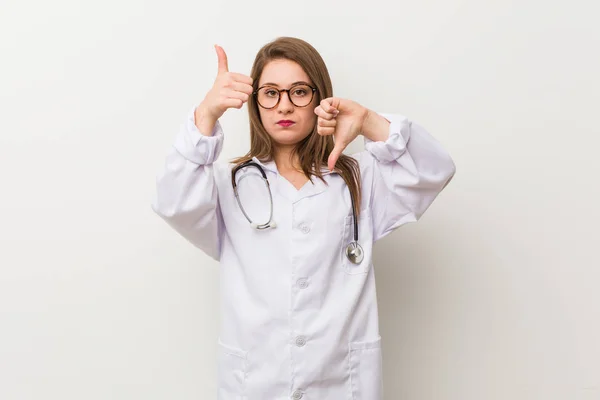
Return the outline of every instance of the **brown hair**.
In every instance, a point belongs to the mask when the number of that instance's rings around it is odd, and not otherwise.
[[[262,47],[257,54],[251,72],[254,83],[254,90],[256,90],[261,75],[266,64],[270,61],[277,59],[286,59],[298,63],[304,70],[317,88],[316,96],[317,105],[322,99],[334,96],[331,80],[325,62],[314,47],[301,39],[289,37],[280,37]],[[328,158],[334,147],[334,141],[331,135],[324,136],[318,135],[316,123],[312,132],[296,146],[293,153],[298,155],[302,171],[312,181],[313,175],[325,182],[320,168],[327,165]],[[266,131],[261,121],[255,96],[250,96],[248,103],[250,126],[250,149],[247,154],[234,160],[233,163],[239,165],[255,157],[262,161],[271,161],[273,157],[273,140]],[[343,154],[337,160],[335,170],[346,182],[353,200],[356,214],[359,215],[361,194],[360,181],[360,171],[357,160]]]

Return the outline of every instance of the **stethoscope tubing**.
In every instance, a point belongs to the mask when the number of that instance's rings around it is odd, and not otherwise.
[[[277,226],[273,221],[273,202],[272,193],[270,189],[270,185],[265,172],[262,167],[252,160],[249,160],[235,167],[232,171],[232,185],[236,200],[243,214],[253,228],[261,230]],[[237,190],[236,175],[238,171],[249,166],[254,167],[258,169],[267,188],[269,194],[270,206],[270,214],[268,223],[258,224],[253,222],[246,212],[240,200],[238,191]],[[358,225],[354,198],[351,196],[353,224],[353,241],[348,246],[346,250],[347,257],[354,263],[358,263],[362,262],[363,255],[362,248],[358,242]],[[355,256],[355,260],[351,258]]]

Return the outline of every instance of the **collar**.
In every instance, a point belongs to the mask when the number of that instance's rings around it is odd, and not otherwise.
[[[274,184],[275,191],[293,203],[295,203],[307,197],[317,195],[327,190],[328,185],[320,179],[312,176],[312,184],[309,180],[299,191],[295,187],[279,174],[275,161],[261,161],[255,157],[251,159],[266,171],[274,172],[275,176],[268,179]],[[321,171],[324,176],[332,174],[327,167],[322,167]]]
[[[277,174],[279,174],[276,164],[273,160],[269,161],[262,161],[257,158],[258,157],[253,157],[252,160],[266,170],[268,170]],[[321,168],[321,172],[323,176],[331,174],[336,172],[334,172],[330,171],[327,166],[322,166]]]

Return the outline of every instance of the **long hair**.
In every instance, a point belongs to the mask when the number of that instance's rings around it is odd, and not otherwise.
[[[270,61],[278,59],[287,59],[295,62],[302,67],[317,88],[316,96],[318,105],[322,99],[332,97],[333,91],[331,80],[325,62],[314,47],[301,39],[289,37],[280,37],[262,47],[257,54],[250,74],[253,79],[254,91],[256,91],[260,77],[266,64]],[[328,158],[334,147],[334,141],[332,135],[322,136],[317,133],[317,127],[316,122],[312,132],[304,139],[295,146],[292,155],[297,155],[303,172],[312,181],[313,175],[325,182],[321,170],[322,166],[327,166]],[[255,157],[262,161],[273,161],[274,142],[265,129],[261,121],[257,102],[255,96],[249,96],[248,105],[250,128],[250,149],[247,154],[232,161],[236,166]],[[341,154],[336,163],[335,171],[343,178],[347,185],[353,200],[355,214],[359,215],[361,195],[360,178],[360,170],[357,162],[354,158]]]

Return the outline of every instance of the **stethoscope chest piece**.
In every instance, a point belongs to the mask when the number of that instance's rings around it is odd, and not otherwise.
[[[363,261],[364,257],[364,253],[362,247],[357,242],[353,241],[353,242],[349,243],[347,247],[346,248],[346,256],[351,262],[355,264],[359,264]]]

